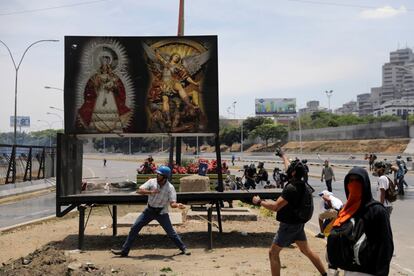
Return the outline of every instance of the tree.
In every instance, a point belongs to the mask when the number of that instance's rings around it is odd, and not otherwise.
[[[285,126],[281,125],[276,125],[272,123],[273,124],[263,124],[259,126],[256,127],[250,134],[254,137],[258,137],[265,141],[265,145],[268,146],[268,143],[269,139],[276,140],[283,140],[286,138],[287,134],[287,130]]]
[[[230,146],[235,142],[240,142],[241,131],[240,128],[236,127],[229,126],[224,128],[220,131],[220,139],[221,143],[223,143],[228,146]]]
[[[250,134],[250,132],[254,130],[257,127],[264,124],[272,124],[273,122],[274,121],[270,118],[262,117],[249,117],[243,121],[243,130],[245,138],[248,138]]]

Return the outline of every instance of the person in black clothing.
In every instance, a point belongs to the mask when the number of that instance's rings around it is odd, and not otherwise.
[[[384,276],[389,274],[390,263],[392,258],[394,249],[392,232],[388,213],[383,205],[376,202],[372,197],[370,180],[367,172],[364,168],[358,167],[353,167],[345,177],[344,183],[347,202],[339,214],[333,225],[335,227],[340,226],[352,218],[357,217],[362,218],[365,232],[367,239],[367,247],[369,250],[368,259],[365,264],[357,265],[353,262],[345,267],[339,267],[347,271],[351,271],[365,273],[371,275],[375,275]],[[338,249],[333,248],[328,236],[327,248],[329,252],[335,253]],[[328,260],[335,257],[328,254]]]
[[[257,173],[255,181],[258,189],[263,189],[267,183],[268,181],[268,173],[266,169],[264,168],[264,164],[263,162],[259,162],[258,167],[259,171]]]
[[[250,165],[245,171],[245,181],[244,185],[246,189],[251,189],[249,188],[255,189],[256,187],[255,179],[256,175],[256,168],[254,164],[250,164]]]
[[[283,189],[286,182],[287,182],[287,178],[286,174],[277,167],[275,167],[273,171],[273,178],[276,184],[277,189],[278,188],[282,188]]]
[[[261,206],[272,211],[277,212],[276,220],[280,222],[279,227],[269,251],[269,256],[272,276],[280,275],[281,264],[280,259],[280,253],[283,248],[290,246],[293,242],[296,243],[302,253],[311,260],[313,264],[322,275],[328,275],[318,255],[309,248],[303,224],[297,214],[297,210],[300,206],[301,199],[305,192],[305,183],[303,180],[305,173],[304,165],[297,159],[291,163],[282,151],[278,149],[276,154],[283,159],[288,179],[288,183],[284,188],[281,195],[276,201],[270,200],[261,200],[259,196],[254,196],[252,200],[254,204]]]
[[[307,164],[307,159],[303,159],[302,162],[304,166],[305,170],[305,171],[304,179],[303,179],[307,184],[308,182],[308,180],[309,168]]]

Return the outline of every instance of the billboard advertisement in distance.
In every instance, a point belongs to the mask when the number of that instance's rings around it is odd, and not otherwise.
[[[65,36],[65,79],[64,94],[65,116],[65,134],[107,134],[174,133],[218,133],[218,81],[217,36],[144,37],[107,37]]]
[[[256,115],[284,115],[295,114],[296,112],[296,98],[257,98],[259,99],[255,99],[255,111]]]
[[[19,127],[30,127],[30,116],[17,116],[16,122],[16,126]],[[14,127],[14,116],[10,116],[10,127]]]

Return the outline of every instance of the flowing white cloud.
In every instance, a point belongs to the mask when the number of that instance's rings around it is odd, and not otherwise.
[[[365,10],[360,13],[360,17],[364,19],[381,19],[394,17],[403,14],[407,12],[407,11],[406,7],[402,5],[397,9],[390,6],[386,6],[374,9],[366,10]]]

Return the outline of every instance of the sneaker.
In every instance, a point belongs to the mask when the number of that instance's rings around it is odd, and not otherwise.
[[[127,257],[128,255],[129,254],[125,253],[121,250],[119,250],[111,249],[111,253],[118,256],[123,257]]]
[[[320,233],[319,232],[316,236],[315,234],[315,237],[323,239],[325,238],[324,234]]]
[[[179,254],[184,255],[188,255],[186,256],[191,255],[191,252],[186,249],[181,250],[181,253]]]

